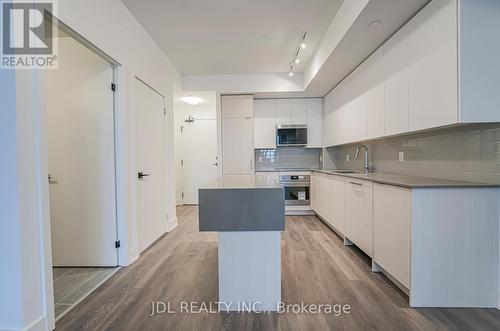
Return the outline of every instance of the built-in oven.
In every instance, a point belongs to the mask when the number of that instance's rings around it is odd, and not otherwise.
[[[296,206],[306,206],[310,205],[310,175],[281,175],[280,178],[280,183],[284,186],[285,196],[285,205]]]
[[[298,147],[302,146],[302,147],[307,145],[307,127],[304,125],[281,125],[277,127],[276,136],[276,141],[277,147]]]

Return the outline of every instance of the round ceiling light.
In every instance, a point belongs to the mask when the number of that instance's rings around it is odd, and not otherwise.
[[[203,99],[200,98],[195,96],[189,95],[185,97],[180,98],[182,99],[181,100],[191,105],[196,105],[201,103],[202,101],[203,103]]]

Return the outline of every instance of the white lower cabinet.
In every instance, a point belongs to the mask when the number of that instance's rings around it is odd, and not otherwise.
[[[318,173],[313,173],[312,172],[310,186],[311,184],[310,191],[311,208],[313,211],[317,211],[317,197],[319,193],[318,186]]]
[[[311,205],[316,214],[328,223],[342,236],[345,232],[345,180],[343,177],[319,173],[314,173],[312,177],[312,200]]]
[[[315,195],[316,203],[316,213],[327,222],[330,222],[330,192],[331,194],[330,186],[330,182],[329,175],[323,174],[315,174],[316,178],[316,197]]]
[[[409,189],[396,186],[377,183],[347,176],[313,173],[313,210],[346,238],[371,257],[374,271],[382,271],[401,288],[409,292],[409,303],[411,307],[470,307],[493,308],[497,307],[499,240],[498,228],[500,189],[483,187],[420,187]],[[341,221],[344,216],[344,229]]]
[[[345,179],[340,176],[330,176],[329,180],[330,190],[330,218],[329,223],[341,234],[345,234]]]
[[[408,189],[374,183],[373,186],[373,244],[374,250],[373,258],[377,264],[390,274],[398,281],[408,289],[410,286],[410,244],[411,222],[411,207],[412,191]]]
[[[345,236],[369,256],[373,257],[372,226],[372,204],[373,184],[369,181],[354,179],[346,179],[346,204],[345,215],[346,219]]]

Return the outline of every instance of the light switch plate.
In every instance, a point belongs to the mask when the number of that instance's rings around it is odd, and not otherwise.
[[[406,152],[402,151],[400,152],[399,153],[399,162],[404,162],[405,158],[405,153]]]

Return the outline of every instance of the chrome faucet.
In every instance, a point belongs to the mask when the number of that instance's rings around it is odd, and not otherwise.
[[[365,145],[358,145],[356,148],[355,155],[355,159],[358,159],[359,157],[360,152],[361,148],[364,148],[365,150],[365,160],[364,171],[365,175],[368,175],[370,171],[369,162],[369,156],[368,147]]]

